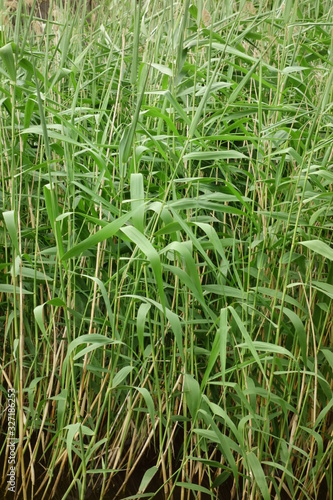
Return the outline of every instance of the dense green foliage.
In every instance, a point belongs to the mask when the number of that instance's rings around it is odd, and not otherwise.
[[[333,254],[332,243],[333,9],[330,1],[259,0],[254,2],[211,0],[194,2],[163,0],[110,2],[88,13],[82,4],[74,13],[59,7],[56,21],[50,16],[43,26],[19,3],[14,24],[2,19],[0,58],[1,203],[0,238],[0,304],[2,436],[0,453],[6,461],[7,388],[17,389],[18,489],[24,499],[30,491],[51,498],[68,471],[65,498],[75,490],[77,498],[84,499],[87,488],[98,488],[101,499],[118,473],[128,481],[141,457],[154,457],[134,498],[153,498],[155,479],[160,476],[165,498],[171,499],[176,486],[182,498],[227,498],[322,498],[332,481],[332,342]],[[39,462],[46,472],[34,476]]]

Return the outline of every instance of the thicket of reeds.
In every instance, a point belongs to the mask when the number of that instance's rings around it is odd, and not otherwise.
[[[2,481],[6,485],[8,469],[8,389],[16,390],[16,498],[58,498],[86,499],[93,489],[97,498],[115,498],[119,484],[129,483],[140,467],[140,484],[132,498],[153,498],[156,491],[166,499],[332,499],[332,412],[333,184],[333,9],[331,1],[260,0],[256,1],[109,0],[89,11],[83,1],[76,9],[53,2],[48,20],[42,20],[20,0],[13,12],[2,2],[0,25],[0,339],[1,462],[3,466]]]

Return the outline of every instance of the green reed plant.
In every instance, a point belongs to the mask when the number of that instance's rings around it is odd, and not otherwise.
[[[102,497],[152,498],[159,493],[165,498],[222,498],[227,490],[232,498],[332,498],[332,291],[332,36],[332,10],[330,2],[211,2],[131,1],[121,3],[110,0],[97,6],[79,2],[76,9],[56,2],[45,21],[20,0],[15,16],[8,11],[1,18],[0,76],[1,184],[0,261],[1,375],[3,485],[7,477],[7,390],[15,387],[17,410],[16,497],[86,497],[91,490]],[[135,493],[121,491],[140,470],[141,477]]]

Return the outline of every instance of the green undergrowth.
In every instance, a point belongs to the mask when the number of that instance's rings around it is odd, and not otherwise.
[[[66,486],[61,498],[85,498],[89,489],[108,499],[116,475],[129,483],[138,463],[149,462],[134,498],[153,498],[157,477],[165,498],[263,498],[332,499],[332,346],[333,250],[332,245],[333,9],[330,1],[174,1],[166,0],[109,2],[89,10],[79,1],[75,11],[57,4],[56,17],[43,21],[20,2],[14,15],[2,8],[0,62],[0,162],[1,168],[0,215],[1,457],[8,464],[7,390],[16,389],[17,498],[52,498],[62,483]],[[2,480],[7,482],[5,465]]]

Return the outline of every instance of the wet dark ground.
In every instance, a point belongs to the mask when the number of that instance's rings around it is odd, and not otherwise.
[[[118,495],[117,494],[123,485],[121,478],[115,479],[111,489],[104,494],[103,500],[123,500],[131,496],[133,500],[138,498],[137,494],[142,477],[142,473],[138,470]],[[151,496],[143,497],[147,499],[158,500],[167,500],[163,490],[162,485],[162,481],[154,478],[150,484],[147,493],[151,491]],[[308,497],[312,500],[328,500],[332,498],[333,484],[329,488],[325,481],[321,486],[315,497]],[[67,481],[62,481],[59,486],[56,495],[51,497],[51,488],[46,500],[62,500],[67,489],[68,485]],[[230,486],[226,483],[220,494],[214,498],[217,500],[231,500],[231,495]],[[100,490],[88,488],[85,496],[85,500],[100,500]],[[0,500],[5,499],[19,500],[24,499],[22,495],[14,497],[13,493],[6,494],[5,489],[0,487]],[[78,492],[73,490],[67,498],[69,500],[78,500],[79,496]],[[180,500],[180,487],[173,492],[173,500]],[[289,496],[281,492],[281,500],[290,500]],[[202,500],[211,500],[210,496],[204,494],[200,495]],[[33,495],[33,500],[41,500],[42,497]],[[191,500],[197,498],[192,492],[191,494]],[[236,498],[242,498],[241,494]],[[31,495],[27,497],[31,499]]]
[[[146,471],[157,463],[157,455],[156,450],[150,449],[146,454],[139,462],[137,466],[126,485],[124,483],[126,472],[119,472],[114,478],[110,489],[104,493],[103,500],[122,500],[128,497],[133,497],[135,500],[139,498],[138,491],[143,477]],[[36,480],[33,495],[30,488],[27,499],[42,500],[43,492],[40,496],[35,493],[44,479],[46,470],[42,463],[48,464],[49,460],[39,456],[36,460],[34,467]],[[97,474],[87,474],[87,488],[85,496],[85,500],[99,500],[101,497],[101,481]],[[158,500],[166,500],[166,496],[163,489],[163,482],[161,477],[157,473],[148,486],[145,493],[151,493],[151,495],[140,498]],[[65,494],[71,482],[70,475],[64,475],[57,487],[56,495],[51,495],[53,484],[48,489],[47,500],[63,500]],[[6,432],[0,432],[0,475],[8,464],[4,464],[3,448]],[[4,499],[19,500],[23,499],[23,495],[15,496],[10,492],[6,493],[6,484],[0,487],[0,500]],[[230,500],[230,490],[232,486],[232,480],[230,485],[224,482],[223,489],[223,494],[216,496],[216,500]],[[79,500],[79,492],[72,489],[66,500]],[[172,496],[173,500],[180,500],[181,496],[181,488],[174,488]],[[175,440],[174,449],[176,457],[182,446],[182,440]],[[206,494],[201,494],[201,500],[211,500],[211,496]],[[174,472],[179,467],[176,458],[173,467]],[[189,500],[196,500],[197,495],[192,492]],[[59,470],[55,469],[53,475],[55,481]],[[35,441],[33,435],[30,440],[34,446]],[[205,488],[210,489],[207,480],[207,484],[202,484]],[[27,460],[24,467],[28,470],[29,464]],[[19,491],[19,482],[15,491]]]
[[[115,478],[109,491],[104,493],[103,500],[122,500],[128,497],[132,497],[135,500],[140,498],[138,493],[140,484],[144,473],[151,467],[156,464],[156,454],[152,449],[142,460],[138,465],[127,484],[124,486],[125,473],[119,472]],[[166,496],[163,490],[163,482],[157,473],[147,488],[146,494],[150,492],[152,494],[141,498],[156,500],[166,500]],[[47,500],[63,500],[65,494],[70,483],[69,477],[64,477],[58,485],[56,495],[51,496],[52,486],[48,491]],[[319,490],[313,500],[332,500],[333,486],[323,481]],[[85,496],[85,500],[100,500],[101,496],[101,484],[97,482],[92,488],[89,482]],[[220,492],[215,496],[215,500],[230,500],[231,496],[232,480],[227,480],[220,488]],[[45,473],[45,468],[36,461],[35,465],[37,490]],[[0,489],[0,500],[4,499],[19,500],[23,499],[23,495],[15,496],[10,492],[6,494],[6,490],[3,485]],[[79,500],[79,493],[73,489],[67,498],[69,500]],[[172,500],[180,500],[181,488],[173,490]],[[28,499],[41,500],[43,495],[31,495],[31,491],[29,491]],[[3,473],[5,466],[3,456],[0,456],[0,472]],[[282,489],[280,496],[281,500],[290,500],[289,496],[285,494]],[[211,500],[210,495],[202,494],[200,500]],[[191,492],[190,500],[196,500],[196,494]],[[205,488],[209,489],[209,484],[202,484]],[[237,498],[243,498],[240,491]],[[86,481],[93,479],[90,474]],[[57,477],[57,469],[55,472],[54,477]],[[2,440],[0,435],[0,445]],[[176,463],[174,469],[176,470]]]
[[[130,497],[134,499],[138,498],[137,495],[142,476],[138,477],[134,475],[122,490],[121,493],[118,493],[120,488],[123,486],[120,481],[115,481],[112,488],[103,495],[103,500],[121,500]],[[161,482],[156,480],[151,482],[146,492],[147,493],[151,492],[151,495],[143,498],[157,500],[167,500],[163,490]],[[62,482],[57,489],[56,495],[52,496],[52,500],[62,500],[67,489],[66,487],[66,483]],[[85,500],[100,500],[100,490],[94,490],[88,488],[85,495]],[[5,488],[0,488],[0,499],[14,499],[14,495],[10,492],[6,494]],[[67,497],[67,500],[78,500],[79,496],[78,491],[72,490],[71,494]],[[173,494],[173,500],[180,500],[180,488],[176,488]],[[34,495],[32,500],[41,500],[42,496],[40,495]],[[211,497],[203,494],[201,498],[204,500],[210,500]],[[23,499],[23,495],[15,497],[15,500],[19,500]],[[231,495],[227,495],[222,499],[229,499]],[[195,500],[195,496],[191,493],[191,499]],[[47,498],[51,500],[51,488],[50,493]]]
[[[121,494],[116,495],[122,485],[120,484],[114,484],[115,487],[104,494],[103,499],[106,500],[124,500],[124,499],[132,496],[133,500],[140,497],[136,497],[141,479],[141,476],[132,478],[123,490]],[[155,500],[167,500],[162,488],[158,493],[152,493],[161,487],[161,483],[152,481],[149,488],[151,495],[143,498]],[[312,500],[329,500],[332,492],[332,485],[329,489],[326,484],[323,483],[317,495]],[[0,488],[0,499],[6,499],[19,500],[24,499],[22,495],[14,497],[13,493],[6,493],[4,488]],[[100,490],[93,491],[88,488],[85,496],[85,500],[100,500]],[[47,498],[51,500],[62,500],[65,492],[64,483],[63,482],[61,487],[60,485],[55,496],[50,497],[51,493]],[[231,496],[227,486],[222,493],[216,497],[216,500],[230,500]],[[73,491],[67,498],[69,500],[78,500],[79,497],[78,492]],[[180,487],[173,492],[173,500],[180,500]],[[211,500],[210,496],[202,494],[201,499],[204,500]],[[291,498],[289,496],[281,494],[281,499],[286,500]],[[33,496],[33,500],[40,500],[42,496]],[[197,497],[191,494],[191,499],[195,500]]]
[[[151,467],[156,464],[156,454],[151,452],[139,463],[126,485],[124,483],[125,473],[119,472],[112,482],[111,487],[103,496],[103,500],[122,500],[129,497],[135,499],[139,498],[138,494],[140,483],[145,472]],[[163,482],[157,473],[147,488],[146,493],[152,494],[143,498],[147,499],[160,500],[167,500],[163,488]],[[63,500],[65,494],[70,484],[69,477],[65,477],[58,483],[56,494],[51,496],[52,485],[48,490],[47,500]],[[85,496],[85,500],[99,500],[101,496],[100,482],[91,487],[87,480],[93,479],[91,474],[86,480],[88,485]],[[6,484],[0,487],[0,500],[4,499],[19,500],[23,499],[23,495],[15,495],[9,491],[6,495]],[[36,484],[35,491],[38,489],[45,474],[45,468],[36,462],[35,466],[36,476]],[[66,500],[79,500],[79,491],[72,489]],[[40,495],[33,494],[29,489],[28,499],[38,500],[42,499],[43,493]],[[173,500],[180,500],[181,488],[176,488],[173,493]],[[4,471],[4,462],[3,457],[0,457],[0,472]],[[223,500],[230,500],[230,493],[219,497]],[[202,500],[211,500],[210,496],[202,494]],[[191,499],[196,500],[196,495],[191,493]],[[54,477],[57,478],[57,470],[54,470]],[[208,489],[209,485],[203,485]],[[18,483],[17,491],[20,489]]]

